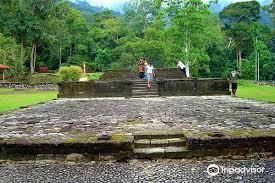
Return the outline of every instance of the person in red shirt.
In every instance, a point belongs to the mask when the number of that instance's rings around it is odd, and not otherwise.
[[[145,74],[145,69],[144,60],[145,59],[141,58],[138,63],[138,66],[139,76],[141,79],[144,78]]]

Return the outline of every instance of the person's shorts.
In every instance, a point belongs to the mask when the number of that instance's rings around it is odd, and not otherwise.
[[[153,81],[153,74],[151,73],[147,73],[147,80],[151,81],[152,79]]]
[[[232,83],[232,89],[237,89],[237,85],[239,84],[236,83]]]

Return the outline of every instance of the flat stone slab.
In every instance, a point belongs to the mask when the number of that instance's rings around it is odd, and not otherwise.
[[[176,153],[180,152],[189,151],[185,148],[187,147],[178,147],[170,146],[165,148],[165,153],[174,153],[172,152]]]
[[[270,129],[275,128],[275,104],[258,102],[250,100],[245,100],[228,96],[187,96],[183,97],[175,97],[144,99],[107,98],[93,99],[62,99],[31,107],[14,111],[0,115],[0,140],[13,139],[32,138],[53,143],[57,142],[61,139],[73,138],[81,133],[84,139],[92,139],[103,133],[110,134],[127,134],[131,135],[135,132],[140,131],[152,131],[151,136],[156,131],[178,131],[183,129],[197,131],[206,130],[249,129]]]
[[[135,140],[134,143],[134,147],[137,148],[146,148],[150,147],[150,140],[142,139],[140,140]]]
[[[151,147],[164,147],[168,146],[168,140],[166,139],[151,139]]]

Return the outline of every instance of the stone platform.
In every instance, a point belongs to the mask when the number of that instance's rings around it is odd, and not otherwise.
[[[213,130],[236,129],[252,129],[256,128],[263,129],[275,129],[275,105],[266,103],[259,102],[226,96],[208,96],[206,97],[176,97],[143,99],[106,98],[97,99],[62,99],[20,110],[3,114],[0,117],[0,138],[3,139],[17,137],[17,138],[24,137],[61,137],[73,135],[79,133],[99,134],[104,132],[109,133],[119,133],[130,134],[133,132],[147,130],[176,130],[180,129],[193,130]]]
[[[260,145],[266,141],[271,142],[264,146],[268,146],[274,141],[275,121],[275,105],[271,103],[265,103],[226,96],[199,96],[194,97],[178,97],[134,99],[114,98],[80,99],[61,99],[0,115],[0,143],[2,151],[6,149],[8,153],[16,153],[19,148],[22,153],[31,152],[39,154],[44,152],[49,154],[78,152],[81,153],[120,152],[124,150],[128,152],[133,152],[132,146],[135,132],[146,132],[152,135],[156,132],[166,133],[175,131],[185,135],[187,142],[187,148],[200,148],[200,146],[215,148],[215,146],[220,147],[225,144],[218,138],[209,138],[204,136],[194,137],[197,133],[213,131],[223,131],[238,130],[237,135],[242,137],[232,141],[235,132],[223,139],[231,143],[236,143],[241,146],[243,141],[247,141],[248,132],[252,130],[259,130],[256,135],[249,139],[247,144],[251,145],[250,141],[258,140]],[[268,138],[257,138],[257,136],[263,136],[265,131],[268,131]],[[101,136],[107,133],[107,137]],[[186,133],[191,132],[191,135]]]

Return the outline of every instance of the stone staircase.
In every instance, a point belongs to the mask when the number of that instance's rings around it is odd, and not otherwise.
[[[134,153],[136,158],[143,159],[148,159],[167,158],[171,159],[182,158],[187,158],[190,154],[190,150],[187,150],[186,145],[186,141],[183,133],[151,133],[137,132],[135,133],[134,134]]]
[[[145,80],[139,79],[141,80],[132,80],[133,85],[132,88],[132,98],[145,98],[158,97],[158,90],[157,83],[153,81],[152,84],[151,88],[148,88],[147,85],[147,81]]]

